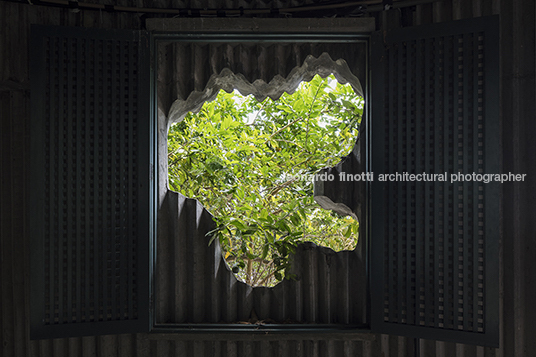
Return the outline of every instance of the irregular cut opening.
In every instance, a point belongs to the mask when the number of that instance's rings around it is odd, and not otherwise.
[[[273,286],[283,279],[293,277],[289,274],[290,256],[298,243],[308,241],[340,251],[354,249],[358,239],[359,224],[354,218],[323,209],[313,199],[313,177],[323,168],[333,166],[352,151],[356,141],[363,111],[364,99],[357,95],[349,84],[339,84],[333,75],[323,78],[317,75],[309,82],[302,82],[293,94],[285,93],[275,100],[268,98],[258,102],[252,95],[244,97],[236,91],[230,93],[220,90],[215,100],[204,103],[198,113],[189,112],[182,121],[171,126],[168,135],[168,176],[170,189],[201,201],[217,222],[217,229],[211,232],[211,241],[219,239],[225,259],[237,278],[252,286]]]

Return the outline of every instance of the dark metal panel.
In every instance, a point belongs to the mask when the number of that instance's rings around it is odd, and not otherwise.
[[[416,197],[416,207],[421,209],[421,213],[416,209],[417,220],[423,212],[425,219],[421,224],[425,225],[416,233],[418,237],[422,237],[422,244],[424,248],[423,260],[424,264],[420,267],[425,284],[419,300],[419,307],[423,315],[418,316],[417,321],[422,321],[424,316],[424,323],[428,326],[437,324],[437,320],[434,315],[438,306],[436,302],[438,298],[437,294],[439,290],[436,286],[432,287],[433,282],[439,284],[437,269],[434,269],[432,263],[437,257],[436,241],[441,239],[437,236],[430,237],[430,233],[436,228],[438,211],[433,210],[437,189],[425,183],[421,188],[419,197]],[[417,57],[426,64],[423,72],[419,71],[419,67],[416,68],[417,80],[422,88],[421,93],[414,96],[416,101],[422,100],[424,109],[421,119],[423,121],[422,132],[416,131],[416,138],[423,137],[425,144],[422,148],[420,154],[425,157],[421,167],[417,172],[426,172],[437,173],[436,167],[432,167],[433,163],[440,161],[434,156],[435,150],[439,144],[436,133],[440,129],[430,119],[438,109],[438,105],[434,105],[436,83],[433,79],[438,78],[437,73],[438,68],[436,54],[434,50],[434,43],[430,38],[416,40],[423,43],[423,53],[417,52]]]
[[[445,273],[447,276],[447,294],[449,294],[450,305],[445,306],[444,320],[445,322],[443,328],[452,329],[457,329],[457,315],[459,311],[459,280],[458,267],[460,262],[459,239],[460,218],[463,214],[460,210],[461,206],[457,204],[459,196],[464,185],[457,181],[452,183],[452,198],[449,206],[452,207],[452,215],[449,217],[450,229],[445,236],[448,257],[445,261]],[[463,113],[463,109],[459,107],[460,103],[464,103],[462,94],[463,90],[460,78],[463,78],[462,74],[463,66],[459,61],[460,57],[459,50],[459,36],[453,35],[451,38],[453,42],[453,50],[451,53],[451,58],[453,70],[451,74],[453,81],[452,91],[453,95],[452,108],[453,116],[449,119],[453,121],[452,132],[453,139],[451,148],[452,152],[453,170],[448,172],[449,174],[461,172],[464,173],[462,165],[464,159],[462,151],[464,147],[459,141],[462,136],[461,126],[463,122],[459,116]]]
[[[486,157],[482,170],[485,173],[507,172],[502,165],[503,155],[502,146],[497,144],[501,142],[501,120],[488,121],[489,114],[498,116],[500,112],[500,78],[498,74],[500,70],[499,61],[500,56],[499,37],[499,26],[491,26],[485,30],[483,40],[479,38],[478,57],[483,56],[484,63],[479,62],[478,72],[479,76],[478,90],[483,90],[483,93],[478,95],[479,101],[483,96],[483,104],[478,104],[478,122],[479,136],[483,134],[484,140],[483,151],[478,153],[480,157]],[[483,197],[479,196],[479,205],[483,203],[483,207],[479,209],[479,216],[483,208],[485,218],[483,231],[478,234],[484,236],[484,240],[480,243],[479,250],[483,250],[480,254],[487,258],[500,255],[500,243],[498,239],[491,239],[485,238],[495,235],[500,235],[504,241],[502,226],[491,223],[501,221],[501,212],[504,208],[499,185],[486,186],[487,194]],[[499,305],[500,297],[500,286],[487,284],[482,291],[479,285],[478,294],[483,296],[485,306]],[[499,309],[488,309],[484,310],[487,320],[484,326],[484,330],[500,330],[500,324]],[[486,264],[485,271],[479,279],[486,280],[498,277],[500,273],[500,264]],[[484,130],[480,129],[483,124]],[[489,160],[490,156],[494,160]]]
[[[139,332],[149,330],[149,261],[151,234],[151,152],[151,128],[148,102],[149,76],[148,42],[141,42],[140,32],[98,31],[45,27],[34,27],[32,40],[34,45],[32,75],[35,90],[32,94],[34,99],[33,157],[31,175],[34,185],[30,186],[31,216],[38,220],[29,233],[32,240],[32,338],[60,337],[111,332]],[[89,290],[95,291],[91,300]],[[129,64],[135,57],[136,65]]]
[[[238,35],[177,34],[164,36],[158,42],[158,104],[160,112],[169,116],[171,121],[176,121],[176,107],[180,105],[196,111],[200,105],[200,97],[206,96],[216,82],[221,87],[227,83],[221,74],[229,71],[246,79],[240,89],[254,87],[250,84],[257,80],[266,83],[264,92],[259,90],[253,93],[260,101],[269,96],[273,99],[278,97],[286,90],[295,90],[289,82],[289,88],[274,89],[268,84],[277,83],[293,74],[294,81],[309,80],[309,78],[296,78],[296,67],[303,65],[308,56],[318,58],[325,52],[335,61],[342,59],[349,64],[350,71],[364,84],[366,79],[366,61],[367,43],[356,34],[351,35],[345,34],[340,36],[315,34],[304,36],[276,35],[272,34],[270,38],[257,34]]]
[[[383,36],[379,31],[371,36],[371,82],[375,84],[371,89],[371,95],[369,100],[373,103],[384,102],[384,106],[371,106],[370,118],[387,118],[393,114],[394,109],[389,98],[395,98],[394,86],[387,86],[389,79],[394,70],[393,58],[394,50],[386,55],[383,51],[373,50],[383,46]],[[390,283],[390,272],[395,271],[394,267],[395,259],[388,259],[388,265],[373,263],[384,261],[384,252],[390,257],[394,257],[396,253],[387,240],[370,239],[370,246],[370,295],[378,297],[383,296]],[[369,129],[372,134],[371,142],[377,143],[384,141],[384,133],[389,133],[389,141],[383,145],[375,145],[370,161],[375,164],[374,169],[378,175],[387,171],[386,167],[394,166],[394,160],[390,158],[395,154],[389,150],[389,143],[393,142],[394,136],[391,132],[395,126],[388,126],[385,119],[380,119],[369,122]],[[383,186],[371,184],[371,197],[382,197],[386,194],[392,195],[393,182]],[[371,299],[371,310],[379,311],[390,306],[395,306],[395,294],[387,294],[388,298],[387,307],[383,300]],[[383,214],[383,222],[375,227],[375,234],[381,237],[388,234],[392,218]],[[379,200],[370,200],[371,213],[379,210],[382,204]],[[383,318],[380,314],[373,314],[371,318],[371,326],[382,322]],[[387,311],[388,320],[395,321],[394,308]],[[371,226],[375,223],[371,219]]]
[[[499,236],[497,183],[469,182],[461,180],[449,183],[449,194],[441,193],[444,183],[426,182],[374,182],[372,194],[372,326],[374,330],[402,335],[496,346],[498,333],[498,252],[496,248]],[[498,52],[496,47],[498,23],[497,17],[398,30],[386,33],[385,44],[377,37],[378,48],[373,48],[373,58],[381,58],[371,71],[383,71],[385,78],[373,92],[373,151],[373,170],[375,174],[410,173],[443,173],[448,181],[456,173],[470,174],[499,173],[499,152],[483,150],[499,141],[497,102],[495,96],[471,87],[482,82],[487,90],[498,92],[498,87],[488,88],[486,82],[495,83],[498,76]],[[425,131],[416,132],[415,113],[416,87],[424,85],[425,105]],[[416,54],[434,65],[414,69],[416,42],[425,39],[424,53]],[[439,277],[433,284],[434,290],[416,289],[415,285],[419,278]],[[416,246],[424,242],[426,252],[424,268],[417,263]],[[424,137],[427,146],[422,150],[431,151],[430,155],[415,151],[416,137]],[[422,204],[432,212],[429,224],[420,221]],[[422,172],[415,171],[419,154],[427,156]],[[493,99],[494,110],[478,109]],[[392,100],[394,109],[382,116],[382,109],[390,106]],[[449,130],[442,132],[445,120],[449,122]],[[447,40],[452,50],[443,52]],[[386,157],[394,154],[397,159],[393,162]],[[445,83],[443,76],[452,77],[452,81]],[[386,195],[386,187],[397,188]],[[449,107],[449,116],[441,112]],[[394,87],[394,94],[385,87]],[[449,137],[448,141],[443,140],[443,133]],[[427,310],[433,311],[434,315],[428,316]],[[486,134],[477,133],[482,127]],[[391,268],[393,258],[396,271]],[[492,48],[484,53],[488,45]],[[385,225],[385,215],[389,220]]]
[[[292,18],[288,17],[256,18],[249,18],[243,17],[239,18],[225,17],[211,18],[209,22],[202,18],[154,18],[148,19],[146,23],[147,29],[152,32],[175,33],[209,33],[220,32],[224,29],[226,33],[277,33],[281,34],[304,33],[362,33],[367,34],[375,30],[374,18],[365,16],[361,17],[331,17],[325,16],[322,18]]]
[[[24,231],[23,208],[19,203],[24,194],[24,190],[19,183],[23,181],[26,149],[20,146],[24,143],[25,132],[24,127],[19,124],[17,115],[26,114],[29,108],[25,105],[27,94],[23,91],[0,91],[0,138],[0,150],[2,154],[0,162],[0,188],[1,192],[0,209],[0,279],[2,284],[0,291],[0,338],[3,342],[0,348],[0,355],[21,355],[27,352],[27,347],[23,340],[26,333],[25,326],[25,316],[23,310],[13,308],[24,301],[24,287],[21,272],[21,266],[28,262],[23,253],[26,242],[20,233]]]
[[[443,264],[438,269],[441,280],[438,281],[437,293],[439,297],[443,297],[443,308],[441,312],[440,308],[440,304],[437,304],[437,322],[436,326],[446,326],[447,317],[450,313],[451,299],[452,295],[449,282],[450,278],[448,263],[452,260],[449,247],[449,240],[444,238],[447,236],[443,233],[438,238],[442,243],[438,245],[439,255]],[[443,88],[449,88],[453,87],[454,76],[446,74],[454,72],[453,51],[453,38],[444,38],[444,45],[443,61],[445,69],[444,72]],[[443,216],[438,219],[444,222],[443,229],[449,229],[452,225],[452,221],[454,205],[452,200],[453,198],[454,186],[447,181],[444,185],[444,194],[451,206],[443,207]],[[444,120],[443,131],[444,129],[444,138],[443,143],[444,147],[454,147],[454,120]],[[448,91],[443,90],[444,113],[446,118],[454,118],[455,114],[454,109],[454,96]],[[453,156],[446,149],[443,154],[443,164],[446,168],[448,172],[454,172],[454,165]],[[439,286],[443,286],[443,294],[439,290]]]

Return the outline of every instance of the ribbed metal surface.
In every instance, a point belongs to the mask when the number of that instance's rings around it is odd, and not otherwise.
[[[139,17],[103,12],[74,12],[0,2],[0,17],[3,27],[0,33],[0,46],[3,54],[0,58],[0,196],[0,342],[0,355],[8,357],[33,356],[225,356],[413,356],[413,339],[382,335],[369,342],[334,340],[327,341],[314,338],[261,342],[251,341],[251,337],[231,338],[227,341],[214,341],[214,335],[193,337],[189,340],[173,341],[151,339],[146,334],[105,336],[37,341],[29,342],[29,247],[27,230],[32,218],[25,215],[25,204],[27,172],[25,164],[28,159],[28,136],[30,108],[28,90],[28,23],[34,23],[112,28],[139,28]],[[536,130],[534,118],[536,100],[535,83],[535,50],[533,38],[535,31],[535,3],[531,0],[492,1],[482,0],[464,1],[448,0],[431,5],[425,5],[402,11],[411,21],[404,25],[447,21],[453,19],[468,18],[500,12],[501,16],[503,139],[503,170],[528,174],[531,180],[522,184],[507,184],[503,186],[503,230],[506,236],[502,244],[501,279],[502,293],[500,349],[492,349],[456,344],[420,340],[420,356],[483,356],[487,357],[516,356],[530,356],[536,349],[536,312],[531,306],[536,289],[532,279],[536,274],[536,260],[534,256],[534,234],[536,222],[533,218],[536,202],[534,198],[536,169],[530,159],[536,150],[533,134]],[[225,6],[251,8],[259,5],[246,1],[232,2]],[[154,6],[170,6],[167,2],[156,1]],[[120,5],[132,5],[120,0]]]
[[[498,283],[498,256],[499,221],[497,213],[499,183],[482,183],[482,175],[499,172],[497,152],[498,133],[498,88],[493,86],[498,80],[497,42],[498,36],[492,19],[474,20],[441,27],[438,32],[400,29],[386,36],[386,47],[381,40],[376,58],[382,57],[371,70],[383,73],[383,85],[373,94],[376,117],[373,141],[377,148],[373,153],[373,171],[378,175],[427,174],[418,181],[409,181],[403,177],[384,183],[373,183],[372,246],[373,326],[378,325],[386,332],[414,332],[420,335],[462,339],[473,342],[497,343]],[[452,183],[452,175],[480,175],[480,179],[459,178]]]
[[[148,55],[140,40],[140,32],[127,30],[107,32],[41,26],[32,28],[33,112],[31,133],[32,143],[31,199],[30,214],[35,219],[29,231],[32,245],[32,338],[49,338],[53,336],[86,335],[89,331],[85,322],[100,326],[100,330],[116,331],[121,320],[126,332],[147,331],[149,286],[147,275],[149,260],[147,253],[150,238],[149,169],[150,165],[149,114],[148,95]]]
[[[230,323],[257,320],[279,323],[312,323],[362,325],[366,324],[366,281],[365,242],[361,239],[355,251],[338,253],[311,244],[298,246],[292,266],[297,279],[282,282],[274,288],[252,288],[236,280],[223,260],[217,243],[209,247],[207,233],[214,228],[209,214],[195,201],[169,191],[159,212],[160,230],[158,235],[156,289],[157,323]],[[279,86],[290,91],[303,79],[310,80],[318,70],[322,74],[330,66],[341,74],[359,78],[365,83],[367,45],[363,42],[353,43],[305,42],[291,43],[264,40],[260,42],[179,42],[158,44],[159,65],[158,72],[160,109],[165,112],[172,101],[182,101],[192,96],[198,97],[203,93],[214,93],[223,85],[214,84],[214,77],[221,74],[224,69],[240,77],[247,83],[259,82],[270,83],[275,77]],[[167,171],[161,166],[160,177],[167,177]],[[357,79],[352,82],[357,91],[361,89]],[[272,97],[278,98],[282,92],[275,90]],[[342,59],[345,64],[337,66],[336,60]],[[168,127],[168,123],[160,123],[162,128]],[[291,75],[302,69],[298,75]],[[168,139],[164,135],[160,141]],[[222,297],[215,301],[214,296]]]
[[[224,262],[218,243],[209,245],[209,238],[205,235],[214,228],[211,215],[195,200],[186,198],[180,194],[169,192],[160,214],[160,226],[157,255],[156,302],[157,313],[156,322],[161,324],[202,323],[225,323],[267,321],[274,323],[327,323],[359,325],[365,323],[365,309],[364,284],[360,285],[357,279],[365,276],[364,262],[361,258],[362,243],[356,251],[335,253],[330,249],[318,247],[312,244],[300,245],[296,252],[292,272],[297,275],[297,280],[287,280],[272,288],[253,288],[237,280]]]
[[[257,81],[267,84],[271,82],[285,79],[289,80],[291,91],[303,80],[310,80],[309,76],[298,78],[294,75],[297,67],[306,66],[307,59],[320,57],[328,55],[335,62],[342,59],[347,65],[349,70],[362,84],[366,83],[366,64],[367,46],[365,42],[357,43],[302,42],[294,43],[279,41],[264,41],[255,43],[233,42],[210,41],[159,43],[158,48],[158,86],[159,108],[165,115],[170,115],[170,109],[177,100],[185,102],[188,98],[191,102],[198,103],[197,98],[206,94],[208,82],[222,88],[225,79],[215,80],[215,77],[220,76],[227,71],[236,75],[247,85]],[[273,94],[266,90],[273,100],[280,96],[282,92],[277,92]],[[264,100],[265,96],[256,95],[259,100]],[[309,67],[315,67],[315,63],[308,63]],[[362,88],[356,88],[357,92]],[[246,95],[251,93],[242,93]]]
[[[146,2],[141,2],[133,0],[125,0],[113,5],[139,7],[162,8],[185,9],[195,9],[199,10],[208,9],[214,10],[223,9],[238,9],[242,7],[245,9],[261,9],[284,8],[312,5],[320,5],[329,3],[329,0],[278,0],[274,1],[266,0],[259,0],[255,1],[249,0],[179,0],[162,0]],[[107,3],[94,0],[86,2],[90,3]]]
[[[267,8],[284,8],[308,5],[317,5],[330,2],[327,0],[278,0],[274,1],[266,0],[253,1],[243,0],[244,1],[226,0],[222,1],[218,0],[166,0],[162,1],[158,1],[155,7],[191,8],[194,9],[237,9],[241,6],[248,9],[252,9],[256,8],[260,9]]]

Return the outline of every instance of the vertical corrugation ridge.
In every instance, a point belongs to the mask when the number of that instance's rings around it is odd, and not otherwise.
[[[533,278],[536,274],[534,235],[536,231],[536,223],[531,212],[534,212],[535,168],[531,154],[535,149],[536,144],[529,134],[535,130],[534,116],[536,99],[535,82],[536,53],[535,46],[535,3],[531,1],[514,0],[509,2],[501,1],[501,12],[504,28],[501,39],[504,53],[510,54],[502,61],[503,77],[502,89],[503,103],[502,113],[503,119],[503,145],[505,153],[503,159],[503,172],[516,172],[525,173],[530,178],[528,182],[505,185],[503,190],[505,205],[503,216],[504,228],[503,251],[504,257],[503,264],[504,304],[503,308],[504,320],[504,336],[505,356],[509,353],[519,355],[532,353],[536,348],[536,341],[534,331],[536,327],[536,316],[532,303],[532,296],[536,296],[536,287],[533,282]]]
[[[2,155],[0,166],[2,170],[2,179],[0,187],[2,191],[2,199],[0,202],[1,226],[0,239],[1,237],[0,254],[2,268],[0,271],[1,282],[0,295],[1,301],[0,308],[1,334],[5,343],[1,346],[2,350],[5,355],[14,354],[15,347],[14,322],[14,309],[12,308],[15,303],[14,298],[15,292],[13,288],[13,273],[14,265],[10,258],[8,252],[12,251],[12,244],[15,243],[13,238],[14,234],[13,223],[15,221],[17,212],[14,210],[15,206],[12,187],[12,183],[14,171],[13,164],[11,157],[14,153],[12,152],[16,139],[13,126],[11,104],[11,97],[9,92],[0,92],[0,107],[2,111],[1,136],[0,148]],[[9,172],[9,176],[5,175]]]

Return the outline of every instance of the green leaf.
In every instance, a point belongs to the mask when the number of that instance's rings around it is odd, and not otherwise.
[[[261,258],[264,259],[262,260],[266,259],[267,256],[269,251],[270,246],[269,244],[265,244],[263,247]]]
[[[230,116],[226,115],[223,120],[221,124],[221,126],[220,130],[223,131],[227,130],[231,125],[232,120]]]
[[[241,222],[235,219],[234,219],[230,221],[229,220],[229,224],[234,226],[240,230],[241,231],[246,231],[247,229],[247,227]]]
[[[278,101],[267,99],[260,104],[252,97],[237,99],[236,94],[220,91],[216,100],[205,104],[198,114],[189,113],[181,123],[171,126],[168,139],[169,187],[199,200],[216,218],[218,227],[210,233],[209,242],[219,239],[223,249],[227,250],[224,257],[237,268],[240,279],[247,280],[244,258],[260,257],[274,261],[265,274],[280,273],[268,283],[273,284],[287,274],[289,266],[288,255],[293,252],[297,243],[303,240],[313,240],[339,250],[354,247],[359,229],[358,223],[320,209],[313,200],[313,185],[309,180],[297,180],[287,184],[287,175],[311,174],[324,167],[338,163],[353,148],[364,104],[348,85],[328,86],[328,80],[315,76],[310,83],[301,83],[294,94],[284,93]],[[263,263],[254,262],[254,268],[263,271]]]

